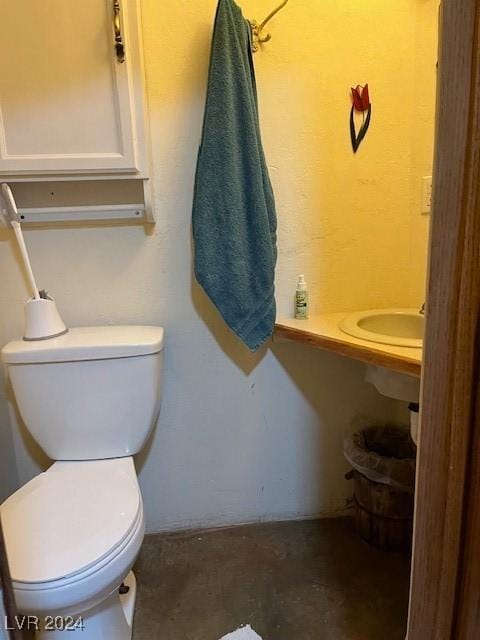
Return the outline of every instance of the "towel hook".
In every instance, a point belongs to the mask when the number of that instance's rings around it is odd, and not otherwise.
[[[271,21],[274,16],[286,6],[289,0],[283,0],[283,2],[277,7],[259,24],[254,20],[250,21],[252,29],[252,34],[253,38],[252,45],[252,49],[255,53],[259,50],[260,44],[270,41],[272,36],[268,33],[264,35],[262,35],[263,30],[267,24]]]

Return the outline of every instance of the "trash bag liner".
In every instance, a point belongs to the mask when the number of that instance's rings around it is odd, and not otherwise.
[[[344,443],[344,455],[353,468],[373,482],[389,485],[396,490],[413,494],[415,487],[416,447],[412,440],[408,429],[396,426],[370,426],[346,437]]]

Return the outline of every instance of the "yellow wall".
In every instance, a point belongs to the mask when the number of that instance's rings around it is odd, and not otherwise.
[[[380,424],[395,419],[397,404],[379,395],[364,379],[363,364],[297,345],[278,343],[254,357],[234,339],[192,278],[190,221],[196,155],[201,132],[211,34],[216,0],[142,0],[146,72],[153,158],[152,181],[157,226],[148,235],[138,226],[29,229],[25,235],[38,282],[50,291],[69,327],[107,323],[161,324],[166,332],[164,395],[159,426],[138,462],[149,531],[338,513],[352,489],[344,480],[343,431],[359,413]],[[296,276],[303,271],[308,277],[315,308],[325,310],[350,309],[387,304],[419,304],[423,279],[426,221],[413,206],[418,197],[418,176],[430,173],[436,0],[292,0],[271,26],[273,39],[256,58],[264,141],[278,202],[280,247],[277,286],[280,313],[291,313]],[[0,230],[0,345],[20,334],[23,323],[23,303],[28,293],[11,232]],[[369,81],[373,103],[372,129],[356,157],[351,154],[348,127],[350,85]],[[45,465],[23,428],[13,421],[14,448],[20,483],[26,481]],[[244,15],[262,19],[278,0],[243,0]],[[7,398],[0,384],[0,431],[7,425]],[[11,457],[7,442],[0,456]]]
[[[389,305],[417,305],[422,302],[428,218],[420,214],[421,175],[431,175],[435,79],[437,0],[292,0],[271,25],[272,41],[255,56],[265,148],[278,201],[280,255],[278,273],[279,311],[283,314],[291,314],[291,297],[298,272],[306,272],[311,290],[314,312],[353,309]],[[180,0],[166,4],[144,0],[147,55],[161,39],[164,55],[158,57],[148,79],[154,96],[153,109],[168,125],[161,128],[167,136],[178,136],[178,129],[200,136],[199,122],[187,119],[191,102],[204,101],[209,40],[215,4],[215,0]],[[351,151],[348,127],[350,85],[369,83],[373,107],[372,124],[367,138],[355,157]],[[241,4],[245,17],[262,19],[276,3],[271,0],[244,0]],[[159,13],[165,25],[160,32],[154,15]]]
[[[438,16],[438,1],[423,0],[417,4],[415,66],[414,110],[413,127],[411,132],[412,146],[412,171],[411,186],[412,208],[410,278],[412,300],[419,300],[424,294],[424,286],[426,274],[426,257],[425,248],[428,244],[430,216],[417,215],[421,208],[421,176],[431,175],[434,138],[432,115],[435,100],[436,80],[437,45],[438,40],[436,27]]]

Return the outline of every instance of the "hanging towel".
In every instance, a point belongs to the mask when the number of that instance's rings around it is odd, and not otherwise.
[[[277,256],[275,203],[261,141],[258,112],[257,95],[251,48],[251,29],[234,0],[219,0],[214,28],[202,139],[198,158],[193,210],[194,263],[196,278],[230,327],[252,351],[257,350],[273,333],[276,313],[274,291],[274,274]]]

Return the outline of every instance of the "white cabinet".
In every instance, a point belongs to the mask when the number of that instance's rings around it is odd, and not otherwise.
[[[26,180],[30,175],[34,180],[80,174],[94,178],[123,174],[130,178],[148,178],[148,168],[145,129],[144,86],[139,1],[133,0],[0,0],[0,176],[8,180]],[[114,36],[123,41],[125,52],[124,62],[117,54]]]

